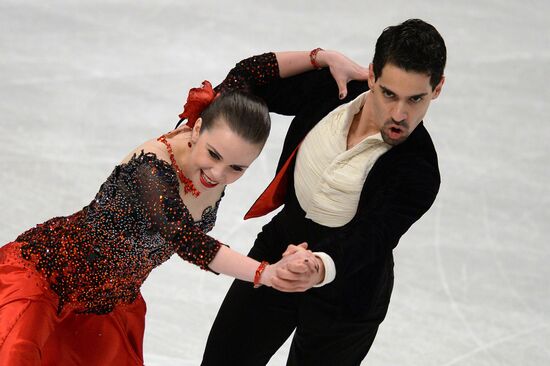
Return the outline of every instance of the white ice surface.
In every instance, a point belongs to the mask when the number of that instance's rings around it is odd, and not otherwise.
[[[363,365],[460,366],[533,366],[550,365],[550,191],[549,93],[550,47],[550,2],[545,0],[415,1],[219,1],[14,1],[0,0],[0,205],[0,242],[7,243],[26,229],[53,216],[70,214],[88,203],[111,170],[134,146],[173,127],[189,87],[197,86],[205,78],[217,84],[233,64],[250,55],[272,50],[308,50],[318,46],[340,50],[366,65],[371,60],[375,40],[385,26],[416,16],[435,24],[446,40],[448,49],[447,81],[441,97],[433,103],[425,122],[438,148],[442,175],[442,189],[433,207],[403,238],[396,251],[396,283],[388,317]],[[231,279],[200,271],[176,257],[152,273],[143,289],[148,306],[144,357],[147,365],[199,365],[207,333]],[[241,217],[272,176],[289,120],[273,118],[273,133],[263,153],[244,178],[227,190],[213,235],[242,252],[247,252],[266,218],[243,222]],[[269,365],[284,365],[288,342],[274,357]]]

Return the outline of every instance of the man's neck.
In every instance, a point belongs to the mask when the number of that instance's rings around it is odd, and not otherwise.
[[[359,111],[355,114],[351,123],[349,129],[347,137],[347,149],[350,149],[366,138],[373,135],[377,134],[379,132],[378,129],[372,127],[373,124],[368,124],[369,118],[369,109],[368,105],[369,95],[367,94],[363,105]]]

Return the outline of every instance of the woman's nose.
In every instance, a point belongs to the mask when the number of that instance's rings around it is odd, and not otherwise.
[[[219,182],[223,182],[224,172],[224,171],[223,167],[216,165],[210,169],[209,173],[210,178],[219,183]]]

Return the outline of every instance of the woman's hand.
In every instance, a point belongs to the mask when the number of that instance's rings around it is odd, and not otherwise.
[[[352,80],[367,80],[369,76],[369,68],[360,65],[339,52],[330,50],[323,50],[318,52],[317,59],[321,65],[329,67],[331,73],[338,86],[339,92],[339,98],[342,99],[347,96],[347,83]]]
[[[315,56],[315,63],[320,67],[329,67],[331,73],[338,86],[340,99],[347,97],[347,83],[352,80],[367,80],[369,76],[369,69],[358,64],[339,52],[331,50],[319,50]],[[279,74],[282,79],[288,77],[312,70],[311,53],[308,51],[285,51],[275,53],[279,68]]]

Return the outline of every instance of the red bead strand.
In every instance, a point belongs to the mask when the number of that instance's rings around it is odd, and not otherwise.
[[[200,195],[200,191],[196,189],[191,179],[185,176],[182,170],[181,170],[176,162],[170,143],[167,140],[165,135],[161,135],[157,140],[165,144],[167,148],[168,153],[169,153],[172,166],[176,171],[178,177],[180,181],[184,186],[184,194],[191,192],[194,197],[198,197]]]

